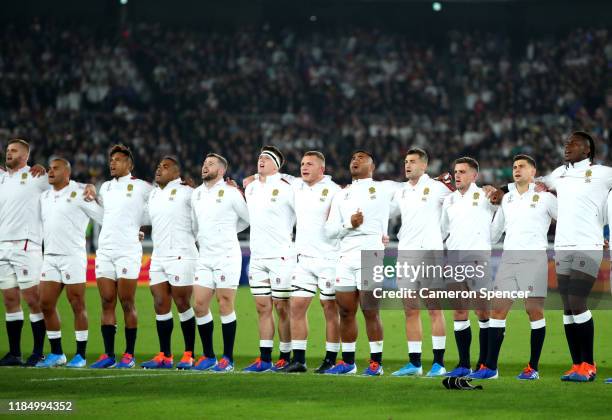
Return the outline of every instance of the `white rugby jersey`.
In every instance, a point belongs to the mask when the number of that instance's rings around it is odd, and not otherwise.
[[[89,224],[90,218],[99,223],[103,222],[103,208],[94,201],[90,202],[85,201],[83,195],[84,186],[71,180],[68,185],[59,191],[52,189],[44,191],[40,196],[41,216],[43,231],[45,255],[71,255],[86,254],[86,230]]]
[[[209,189],[205,183],[195,189],[191,197],[192,220],[197,237],[200,258],[222,257],[236,255],[241,253],[237,233],[244,230],[249,224],[249,215],[245,200],[238,189],[228,185],[221,179]]]
[[[99,200],[104,209],[103,223],[98,242],[98,248],[113,250],[120,249],[137,250],[142,248],[139,239],[139,230],[148,218],[147,201],[153,186],[144,181],[129,175],[103,182],[98,194]]]
[[[339,248],[339,242],[336,238],[332,239],[328,238],[325,232],[325,224],[328,217],[334,196],[341,188],[328,176],[324,176],[322,180],[310,186],[300,178],[295,178],[292,183],[295,198],[296,230],[295,246],[298,254],[311,257],[336,260]]]
[[[277,174],[266,177],[266,182],[262,183],[259,179],[252,182],[246,187],[246,197],[250,221],[250,240],[251,258],[269,258],[293,256],[295,252],[293,241],[293,229],[296,219],[294,208],[294,195],[293,190],[289,182],[282,179],[281,174]]]
[[[340,255],[345,255],[358,253],[363,250],[384,250],[382,236],[387,234],[391,201],[396,190],[401,187],[402,183],[391,181],[375,181],[371,178],[355,180],[346,188],[336,193],[331,208],[329,217],[325,225],[326,234],[331,238],[340,238]],[[363,224],[356,228],[352,227],[351,216],[361,209],[363,216]]]
[[[158,186],[154,187],[149,196],[147,207],[152,228],[153,257],[172,257],[179,256],[187,258],[197,258],[197,249],[195,245],[195,236],[192,228],[191,209],[191,198],[193,190],[190,186],[182,185],[182,180],[178,178],[169,182],[163,189]]]
[[[28,240],[38,244],[42,244],[42,231],[40,211],[40,194],[50,188],[47,175],[34,177],[29,172],[31,166],[26,166],[12,173],[6,172],[0,173],[0,241],[9,241]]]
[[[558,202],[558,215],[555,238],[555,248],[601,249],[603,245],[603,231],[606,215],[606,204],[608,193],[612,187],[612,168],[605,166],[591,164],[590,160],[586,159],[576,163],[560,166],[547,176],[541,179],[548,187],[556,191]]]
[[[452,191],[441,182],[435,180],[424,174],[419,179],[414,187],[410,182],[403,183],[401,188],[395,192],[391,206],[392,215],[400,213],[402,222],[398,235],[398,250],[443,250],[443,240],[440,225],[443,201]]]
[[[491,230],[492,244],[497,243],[505,230],[506,234],[503,249],[516,251],[533,250],[546,250],[548,244],[547,233],[552,219],[557,219],[557,199],[553,194],[546,192],[535,193],[535,184],[531,183],[527,192],[520,194],[514,188],[504,195],[501,205],[495,215]]]
[[[448,250],[491,250],[491,225],[497,206],[492,205],[481,188],[472,183],[464,195],[458,190],[454,191],[445,198],[443,204],[441,222],[442,237],[447,237],[446,244]]]

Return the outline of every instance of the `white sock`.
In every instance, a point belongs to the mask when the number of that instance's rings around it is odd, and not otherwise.
[[[23,311],[19,311],[19,312],[10,313],[6,313],[5,316],[6,321],[8,322],[17,321],[21,320],[22,322],[24,319],[24,315]]]
[[[342,342],[342,351],[345,352],[355,352],[356,348],[356,342],[348,343],[346,343]]]
[[[88,330],[84,330],[82,331],[75,331],[75,335],[76,341],[87,341],[88,339]]]
[[[470,319],[463,321],[454,321],[454,331],[460,331],[470,328]]]
[[[563,324],[566,325],[572,324],[574,323],[574,319],[573,315],[563,315]]]
[[[432,346],[433,350],[438,350],[445,349],[446,337],[447,336],[432,336]]]
[[[274,343],[273,340],[260,340],[259,347],[266,348],[272,348]]]
[[[32,312],[29,316],[30,321],[33,323],[41,321],[45,318],[44,317],[42,313],[32,314]]]
[[[505,328],[506,326],[506,320],[504,319],[501,320],[497,319],[490,319],[489,322],[489,327],[494,328]]]
[[[545,318],[543,318],[543,319],[530,322],[531,329],[538,329],[542,328],[546,326]]]
[[[196,321],[197,325],[203,325],[213,321],[213,318],[211,312],[207,312],[209,313],[201,317],[196,317]]]
[[[587,322],[592,319],[592,315],[589,309],[586,311],[580,314],[576,315],[573,316],[574,322],[574,323],[578,324],[582,324]]]
[[[409,341],[407,342],[408,348],[408,353],[422,353],[422,341]]]
[[[292,348],[292,343],[290,342],[280,342],[279,344],[279,348],[280,352],[284,353],[288,353],[291,352]]]
[[[326,342],[326,351],[338,353],[340,350],[340,343],[338,343]]]
[[[489,325],[489,320],[485,321],[484,322],[479,320],[478,322],[480,329],[484,329],[489,328],[490,324]]]
[[[166,314],[156,314],[156,320],[159,321],[166,321],[172,319],[173,315],[171,311]]]
[[[195,316],[195,314],[193,308],[190,308],[184,312],[180,313],[179,312],[179,316],[180,322],[184,322],[189,320]]]
[[[61,331],[51,331],[47,330],[47,336],[49,340],[54,339],[61,338]]]
[[[292,340],[291,345],[293,350],[306,350],[307,346],[307,340]]]
[[[383,342],[382,340],[380,341],[369,342],[370,348],[370,352],[373,353],[382,353],[383,351]]]
[[[235,311],[231,313],[227,315],[221,315],[221,323],[223,324],[227,324],[237,320]]]

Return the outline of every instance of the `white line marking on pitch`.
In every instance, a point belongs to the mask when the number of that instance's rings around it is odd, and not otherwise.
[[[46,378],[30,379],[31,382],[61,381],[72,381],[85,380],[108,379],[119,379],[123,378],[136,377],[147,377],[166,376],[170,376],[166,374],[132,374],[124,375],[120,374],[120,375],[91,376],[81,377],[64,377]]]

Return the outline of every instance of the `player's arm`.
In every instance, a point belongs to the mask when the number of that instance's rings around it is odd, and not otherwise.
[[[547,207],[547,211],[551,219],[557,220],[558,216],[558,201],[556,196],[552,194],[545,194],[546,198]]]
[[[440,221],[440,228],[443,240],[445,240],[449,236],[450,230],[450,223],[448,215],[448,209],[450,206],[450,196],[447,196],[443,203]]]
[[[78,206],[89,218],[94,220],[98,224],[102,225],[103,221],[104,210],[102,206],[101,206],[95,201],[86,201],[84,197],[80,197],[78,202]]]
[[[514,185],[513,183],[499,187],[490,185],[486,185],[481,187],[485,194],[485,195],[489,200],[492,205],[496,206],[500,204],[505,194],[509,192]]]
[[[190,201],[191,226],[192,232],[197,242],[198,233],[199,231],[198,220],[196,212],[195,198],[195,194],[192,194]]]
[[[30,169],[29,171],[33,178],[47,178],[43,176],[46,175],[46,170],[44,166],[40,164],[34,164]]]
[[[390,218],[394,218],[400,215],[401,211],[399,203],[400,197],[400,191],[396,191],[394,194],[390,204]]]
[[[238,218],[237,221],[237,232],[241,232],[249,226],[250,222],[248,210],[245,200],[241,193],[232,194],[232,208],[235,212]]]
[[[143,193],[144,203],[143,210],[141,218],[141,226],[151,226],[151,221],[149,205],[154,188],[152,185],[142,180],[143,187],[144,189]]]
[[[456,188],[453,183],[453,179],[452,175],[448,172],[444,172],[434,179],[442,184],[449,193],[454,191],[457,189]]]
[[[387,193],[390,200],[392,199],[396,191],[402,190],[400,189],[403,188],[404,184],[405,183],[391,180],[384,180],[380,182],[383,185],[384,189]]]
[[[563,167],[559,167],[549,174],[545,176],[535,178],[536,187],[535,192],[552,191],[550,192],[556,191],[556,182],[560,177],[564,171]]]
[[[447,197],[455,190],[453,185],[453,189],[449,188],[447,184],[444,182],[440,181],[433,184],[435,186],[434,193],[436,194],[434,197],[439,203],[440,206],[442,206],[446,198]]]
[[[245,190],[248,185],[254,181],[259,179],[259,174],[254,174],[244,178],[242,183],[243,187]],[[282,179],[286,181],[290,184],[294,184],[293,183],[301,178],[293,176],[293,175],[282,173],[280,173],[281,179]]]
[[[500,241],[504,231],[505,231],[505,217],[504,213],[503,206],[501,206],[494,216],[491,227],[491,244],[495,244]]]
[[[340,204],[341,202],[340,197],[341,193],[337,193],[332,202],[329,215],[324,227],[325,233],[328,238],[333,239],[341,239],[349,233],[353,228],[349,221],[348,224],[343,221],[341,212],[340,211]]]

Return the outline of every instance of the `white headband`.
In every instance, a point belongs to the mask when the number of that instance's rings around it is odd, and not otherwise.
[[[260,156],[264,155],[270,157],[278,168],[280,169],[280,157],[271,151],[267,150],[263,151],[262,151]]]

